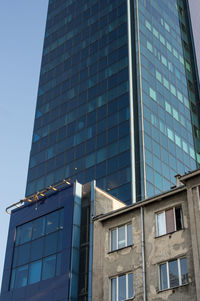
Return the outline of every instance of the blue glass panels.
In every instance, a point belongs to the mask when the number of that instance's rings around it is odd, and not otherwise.
[[[197,101],[198,97],[193,90],[192,98],[189,84],[195,91],[195,76],[192,72],[191,61],[192,54],[189,48],[186,54],[185,45],[183,39],[183,26],[187,27],[188,12],[182,1],[167,1],[169,2],[148,0],[146,1],[135,1],[135,9],[138,13],[135,12],[136,20],[136,34],[138,47],[137,52],[137,62],[140,75],[138,83],[142,88],[141,92],[138,98],[139,104],[139,114],[141,145],[141,169],[143,188],[143,197],[153,195],[169,189],[175,184],[175,180],[174,176],[178,173],[184,173],[197,167],[198,156],[198,150],[195,135],[195,126],[199,129],[197,114],[192,113],[198,109]],[[186,33],[185,40],[189,37],[189,28]],[[182,16],[179,14],[182,8]],[[191,79],[188,83],[188,75]]]
[[[126,0],[111,0],[95,1],[81,0],[79,1],[50,1],[48,13],[42,63],[32,145],[30,160],[26,194],[29,195],[49,185],[69,177],[72,181],[76,179],[82,184],[97,178],[97,186],[107,190],[124,201],[130,201],[131,197],[130,184],[131,180],[130,171],[129,105],[128,60],[127,13]]]
[[[63,209],[60,209],[41,217],[16,228],[16,240],[13,254],[12,273],[11,275],[10,290],[38,282],[42,280],[48,279],[60,274],[61,256],[61,248],[62,240],[63,218]]]

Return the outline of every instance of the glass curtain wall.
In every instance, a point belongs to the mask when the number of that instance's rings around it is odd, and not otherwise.
[[[98,186],[126,202],[130,202],[131,190],[129,116],[128,52],[127,21],[127,5],[126,0],[50,0],[48,12],[39,86],[34,128],[27,183],[26,196],[68,177],[72,182],[76,179],[82,184],[97,178],[97,186]]]
[[[138,86],[140,86],[142,92],[138,95],[139,107],[140,136],[141,154],[141,173],[143,177],[142,197],[155,195],[175,185],[175,180],[174,176],[178,173],[184,174],[184,173],[197,168],[197,161],[199,164],[198,143],[198,134],[199,122],[197,113],[198,109],[197,104],[198,99],[194,69],[192,65],[191,39],[188,27],[188,13],[185,1],[174,1],[134,0],[134,14],[136,22],[136,29],[135,33],[138,45],[137,50]]]

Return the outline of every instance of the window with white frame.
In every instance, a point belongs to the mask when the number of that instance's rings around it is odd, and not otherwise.
[[[188,274],[187,259],[185,258],[179,258],[159,265],[160,283],[160,290],[163,290],[183,285],[188,283]]]
[[[183,223],[182,212],[181,207],[175,207],[164,211],[157,214],[156,215],[157,234],[157,236],[161,236],[166,234],[169,233],[183,229]]]
[[[127,273],[129,274],[125,274],[111,278],[111,301],[120,301],[130,299],[134,297],[134,291],[133,278],[133,274],[131,273]]]
[[[132,225],[131,223],[119,227],[113,228],[115,229],[110,230],[110,242],[111,240],[110,250],[112,251],[132,245]]]

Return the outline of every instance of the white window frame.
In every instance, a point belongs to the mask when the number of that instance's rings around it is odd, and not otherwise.
[[[132,245],[133,243],[133,236],[132,239],[132,243],[130,244],[128,244],[128,230],[127,232],[128,225],[131,225],[131,231],[132,229],[132,224],[130,221],[129,223],[115,227],[116,228],[112,228],[109,230],[110,234],[109,237],[110,235],[110,246],[109,248],[110,252],[113,252],[127,247]],[[125,246],[120,248],[118,247],[119,241],[118,233],[119,229],[120,228],[122,227],[125,226]],[[117,243],[116,249],[112,250],[112,231],[113,231],[116,230],[116,245]]]
[[[129,290],[128,283],[128,275],[130,274],[134,275],[133,274],[132,272],[127,272],[129,273],[122,274],[115,276],[111,277],[110,280],[110,300],[112,301],[112,279],[116,279],[116,300],[118,301],[119,295],[119,277],[122,276],[126,276],[126,299],[124,299],[124,301],[126,300],[130,300],[134,298],[135,293],[134,288],[134,280],[132,284],[133,286],[133,297],[132,295],[129,299],[128,294],[128,288]]]
[[[173,289],[173,288],[188,284],[188,282],[184,284],[182,282],[181,266],[180,261],[182,259],[186,259],[187,261],[187,257],[182,257],[180,258],[176,258],[172,260],[170,260],[166,262],[160,263],[158,266],[159,283],[159,291],[164,291],[169,289]],[[178,269],[179,285],[174,287],[170,287],[170,283],[169,270],[169,262],[175,260],[177,261]],[[164,289],[161,288],[161,279],[160,266],[164,264],[166,264],[167,278],[167,285],[168,287]]]
[[[175,210],[176,208],[180,208],[181,212],[181,219],[182,229],[184,228],[183,221],[182,206],[174,206],[176,207],[168,208],[162,211],[156,212],[155,216],[156,220],[156,237],[160,237],[164,235],[166,235],[172,233],[174,232],[171,232],[167,232],[166,225],[167,225],[166,218],[166,211],[172,209],[173,209],[173,214],[174,222],[175,230],[173,231],[176,232],[177,230]],[[159,235],[158,230],[159,230],[158,223],[158,215],[162,213],[165,213],[164,220],[165,225],[165,229],[166,233],[161,235]]]

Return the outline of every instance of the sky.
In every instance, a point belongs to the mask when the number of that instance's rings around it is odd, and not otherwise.
[[[0,0],[0,39],[1,43],[0,50],[0,139],[1,143],[0,152],[0,193],[0,225],[1,229],[0,244],[0,284],[2,275],[5,250],[9,223],[9,216],[5,212],[5,208],[15,202],[24,198],[28,165],[29,155],[31,144],[34,117],[38,85],[44,34],[48,0]],[[197,42],[197,54],[200,68],[200,32],[199,28],[200,12],[200,0],[191,0],[192,15],[195,27],[194,31],[194,35]]]
[[[48,0],[0,0],[0,39],[1,43],[0,50],[0,139],[1,143],[0,152],[0,223],[1,230],[0,241],[0,287],[2,277],[4,257],[8,230],[9,222],[9,216],[5,212],[5,208],[11,204],[19,200],[24,198],[29,155],[31,144],[34,116],[42,52]]]

